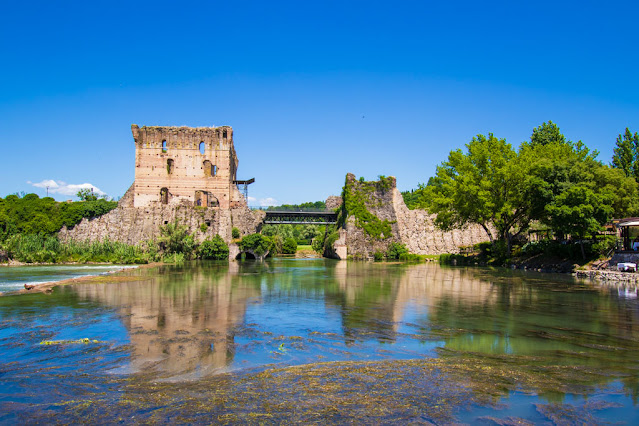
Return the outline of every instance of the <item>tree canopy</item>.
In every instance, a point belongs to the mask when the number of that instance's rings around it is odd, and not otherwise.
[[[580,141],[573,143],[561,134],[557,125],[549,121],[534,129],[530,141],[522,143],[517,152],[505,140],[497,138],[492,134],[475,136],[466,146],[466,152],[459,150],[451,151],[447,160],[438,166],[436,174],[426,185],[420,185],[418,205],[437,215],[435,222],[440,228],[449,229],[472,223],[483,227],[491,241],[504,241],[510,248],[511,238],[528,229],[531,222],[536,221],[548,226],[560,238],[568,234],[581,238],[594,235],[612,218],[636,214],[639,209],[637,184],[624,169],[606,166],[595,158],[599,153],[591,151]]]

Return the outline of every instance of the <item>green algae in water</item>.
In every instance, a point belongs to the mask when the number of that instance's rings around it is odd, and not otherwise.
[[[0,397],[0,422],[167,422],[267,424],[278,423],[451,423],[466,419],[497,424],[518,424],[545,422],[574,422],[577,416],[601,423],[617,412],[632,420],[639,388],[637,302],[609,291],[559,277],[440,267],[436,265],[371,265],[316,261],[296,262],[275,260],[264,265],[230,265],[204,264],[134,272],[131,279],[57,289],[52,294],[0,299],[0,349],[6,357],[0,364],[0,375],[8,387]],[[79,341],[88,336],[105,343],[99,345],[79,344],[39,345],[44,341]],[[526,416],[510,405],[514,394],[529,397]],[[587,404],[596,395],[600,406]]]

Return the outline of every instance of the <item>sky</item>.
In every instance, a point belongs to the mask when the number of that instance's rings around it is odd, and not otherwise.
[[[639,32],[634,22],[639,14],[639,2],[570,1],[498,2],[456,1],[189,1],[5,1],[0,1],[0,197],[21,191],[52,196],[59,200],[73,199],[79,188],[90,188],[117,200],[134,181],[134,146],[130,126],[232,126],[239,163],[237,179],[257,179],[249,188],[250,205],[314,202],[340,193],[347,172],[373,180],[379,175],[396,176],[399,190],[409,190],[427,181],[451,150],[461,149],[477,134],[492,133],[517,147],[531,136],[532,129],[551,119],[567,137],[600,152],[599,159],[609,164],[617,135],[627,128],[639,132]]]

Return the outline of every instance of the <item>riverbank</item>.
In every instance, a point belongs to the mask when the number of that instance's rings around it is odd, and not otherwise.
[[[84,264],[69,264],[61,265],[57,264],[41,265],[16,265],[3,268],[4,278],[4,289],[0,292],[0,296],[34,293],[50,293],[54,287],[71,284],[93,282],[99,283],[114,282],[125,280],[136,280],[130,275],[118,277],[117,274],[134,269],[155,267],[162,263],[153,263],[142,265],[126,265],[96,264],[88,265],[91,270],[83,270]],[[57,277],[64,277],[61,279],[54,279]],[[16,273],[10,275],[9,271]],[[17,270],[10,271],[13,267]],[[97,269],[103,266],[103,270]],[[24,275],[19,273],[25,271]]]

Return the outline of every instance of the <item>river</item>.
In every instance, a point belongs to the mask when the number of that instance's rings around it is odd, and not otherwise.
[[[556,424],[639,423],[639,307],[636,290],[604,287],[563,275],[529,273],[500,269],[443,267],[431,263],[411,265],[336,261],[324,259],[274,259],[263,262],[209,262],[122,271],[100,283],[81,283],[55,288],[52,293],[0,296],[0,423],[144,422],[235,423],[407,423]]]

